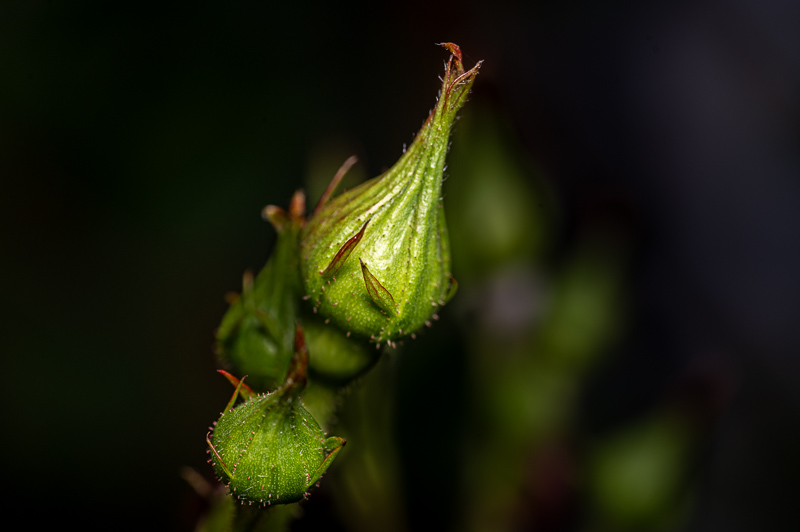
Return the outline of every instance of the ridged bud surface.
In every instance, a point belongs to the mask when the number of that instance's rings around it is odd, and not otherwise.
[[[445,302],[451,290],[450,250],[441,198],[442,181],[451,127],[458,111],[464,104],[481,63],[468,71],[464,71],[459,47],[449,43],[444,45],[452,54],[447,64],[439,99],[412,143],[395,165],[382,175],[338,196],[315,212],[301,233],[301,270],[305,293],[317,312],[348,333],[366,337],[379,344],[413,333],[425,325]]]
[[[301,358],[281,388],[270,394],[256,394],[239,382],[233,397],[207,438],[211,462],[219,478],[227,483],[231,495],[243,503],[265,505],[292,503],[302,499],[330,465],[345,443],[341,437],[327,437],[317,422],[301,403],[300,394],[305,385],[305,374],[308,356],[304,349]],[[247,397],[245,402],[235,407],[233,406],[239,393]]]
[[[231,304],[216,333],[217,340],[216,351],[219,360],[228,369],[236,374],[249,376],[248,383],[258,391],[272,390],[282,383],[286,375],[294,350],[294,336],[299,282],[297,273],[298,265],[297,247],[301,213],[291,211],[287,212],[272,206],[265,209],[265,216],[274,226],[278,234],[275,248],[266,265],[256,277],[245,274],[242,293]],[[293,210],[301,210],[296,204],[303,201],[303,196],[296,194],[293,203]]]

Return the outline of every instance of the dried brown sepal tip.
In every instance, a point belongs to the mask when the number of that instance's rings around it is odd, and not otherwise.
[[[276,230],[280,233],[291,224],[295,223],[301,226],[305,220],[305,212],[306,200],[304,190],[297,190],[293,195],[290,201],[290,205],[288,211],[278,206],[272,205],[267,205],[262,211],[262,218],[271,223]]]
[[[325,270],[320,272],[321,275],[326,276],[331,274],[335,275],[350,255],[360,241],[371,219],[368,219],[364,224],[358,233],[349,239],[345,243],[339,250]]]
[[[255,391],[246,384],[244,384],[244,380],[246,376],[241,379],[236,378],[235,376],[225,370],[219,369],[218,373],[222,374],[235,388],[239,388],[239,392],[244,398],[249,399],[257,395]]]
[[[285,386],[297,388],[302,390],[305,386],[307,378],[307,371],[309,356],[302,327],[298,324],[295,329],[295,352],[292,359],[290,368],[286,378]]]
[[[332,179],[318,202],[312,214],[312,217],[314,215],[328,202],[345,175],[353,165],[357,163],[358,159],[354,154],[344,161],[344,162]]]
[[[459,86],[470,87],[481,66],[483,61],[478,61],[472,69],[465,71],[463,66],[461,49],[457,44],[449,43],[440,43],[440,45],[447,49],[451,54],[445,69],[445,74],[442,97],[446,108],[451,106],[451,95],[455,94],[455,104],[459,105],[463,105],[464,101],[464,94],[457,90]]]

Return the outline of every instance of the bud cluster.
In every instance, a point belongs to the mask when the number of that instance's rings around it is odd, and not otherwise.
[[[300,501],[328,468],[346,442],[341,438],[327,436],[299,397],[307,384],[336,391],[370,368],[380,354],[370,344],[395,346],[395,340],[414,333],[437,317],[436,311],[455,293],[456,284],[451,275],[449,242],[441,199],[442,183],[450,132],[457,113],[466,100],[481,63],[466,72],[458,45],[445,43],[450,53],[439,98],[414,140],[395,165],[384,174],[332,199],[333,193],[344,172],[356,161],[352,157],[334,178],[311,217],[306,219],[304,194],[296,193],[288,211],[270,205],[263,213],[279,233],[276,248],[266,266],[255,278],[245,274],[242,294],[234,299],[217,332],[217,355],[222,365],[235,374],[248,376],[248,384],[223,371],[237,389],[207,438],[211,463],[220,479],[226,482],[232,494],[243,503],[267,506]],[[314,410],[326,426],[332,408]],[[240,395],[246,401],[235,404]]]

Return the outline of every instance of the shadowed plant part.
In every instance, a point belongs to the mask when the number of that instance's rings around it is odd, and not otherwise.
[[[368,369],[377,360],[377,356],[364,339],[352,338],[342,330],[326,326],[323,318],[309,310],[301,313],[298,244],[298,236],[305,221],[305,197],[302,191],[297,191],[292,198],[288,211],[273,205],[265,207],[263,215],[277,231],[277,242],[269,260],[255,278],[249,272],[244,275],[242,294],[234,297],[217,331],[216,355],[219,361],[228,370],[239,375],[248,375],[248,383],[257,393],[273,390],[282,384],[294,352],[294,334],[296,321],[300,321],[304,329],[304,336],[310,352],[309,368],[313,380],[322,379],[329,384],[344,385]],[[342,168],[333,181],[338,181],[345,170],[355,162],[354,156]]]
[[[216,349],[217,357],[223,366],[239,375],[248,375],[248,383],[261,392],[274,389],[282,383],[287,372],[294,352],[294,333],[299,294],[297,241],[305,210],[305,201],[302,192],[294,194],[289,211],[273,206],[267,206],[263,214],[276,230],[278,235],[276,245],[267,263],[254,279],[249,272],[244,275],[242,293],[233,300],[216,333],[217,340]]]
[[[291,369],[283,385],[272,393],[256,394],[242,382],[226,374],[229,379],[237,383],[235,392],[211,433],[207,437],[210,460],[218,476],[227,485],[231,495],[243,504],[266,506],[291,503],[303,499],[326,471],[346,442],[343,438],[327,437],[317,422],[305,408],[300,399],[300,394],[305,386],[308,355],[303,339],[302,330],[298,327],[296,337],[296,350]],[[245,402],[233,407],[239,395],[245,397]]]
[[[370,339],[377,344],[394,345],[394,340],[414,333],[427,323],[454,293],[451,275],[449,242],[441,199],[442,183],[450,132],[457,113],[464,104],[481,63],[466,72],[463,66],[461,52],[457,44],[445,43],[451,55],[447,63],[438,101],[412,143],[395,165],[382,175],[328,201],[334,182],[301,233],[300,253],[303,290],[317,312],[347,333]]]

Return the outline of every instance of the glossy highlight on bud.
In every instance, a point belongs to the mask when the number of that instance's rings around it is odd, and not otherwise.
[[[378,344],[393,344],[395,339],[411,334],[421,328],[452,295],[455,285],[451,277],[449,242],[441,199],[442,181],[450,132],[457,113],[465,102],[481,63],[465,72],[459,47],[451,43],[444,43],[451,54],[446,66],[438,101],[412,143],[394,166],[382,175],[328,201],[336,178],[300,234],[300,253],[303,290],[316,311],[347,333],[367,338]]]

